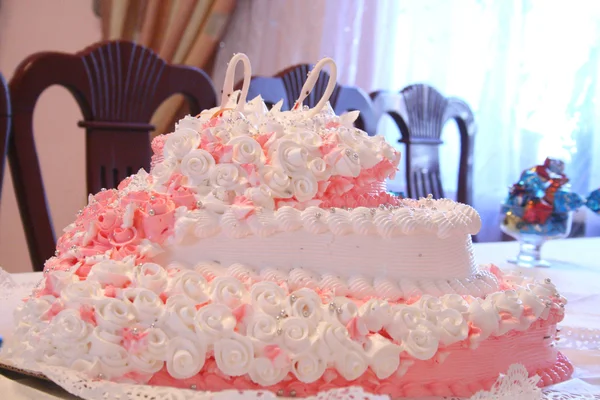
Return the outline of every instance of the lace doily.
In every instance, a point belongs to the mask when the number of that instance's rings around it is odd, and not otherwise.
[[[564,348],[571,348],[579,350],[600,350],[600,329],[593,329],[582,327],[575,327],[561,326],[561,340],[559,343],[559,347]]]
[[[6,271],[0,266],[0,301],[6,301],[4,300],[12,301],[19,300],[29,295],[36,286],[41,282],[42,278],[36,282],[28,282],[20,284],[15,281],[11,274]]]

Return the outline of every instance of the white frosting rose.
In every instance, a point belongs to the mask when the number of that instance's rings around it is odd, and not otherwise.
[[[134,311],[129,303],[118,299],[108,298],[107,297],[97,300],[95,309],[96,315],[97,326],[109,332],[115,332],[123,328],[128,327],[135,318]]]
[[[233,308],[239,305],[246,296],[246,290],[243,284],[238,280],[232,277],[220,276],[213,280],[210,285],[210,297],[214,303],[223,304],[227,305],[229,308]]]
[[[261,173],[264,181],[266,185],[270,188],[274,196],[278,198],[288,198],[292,197],[293,193],[291,187],[291,180],[287,173],[281,168],[276,167],[272,166],[266,166],[261,169]]]
[[[309,169],[310,171],[318,181],[324,181],[329,179],[331,175],[331,170],[328,166],[326,162],[321,158],[315,158],[309,162]]]
[[[386,323],[385,328],[392,338],[397,341],[401,341],[411,330],[416,328],[424,317],[423,313],[416,307],[399,304],[391,308],[392,319]]]
[[[500,321],[500,316],[493,305],[488,301],[476,298],[469,304],[468,317],[469,321],[472,325],[480,330],[479,334],[470,339],[480,341],[487,339],[489,336],[498,332]]]
[[[129,358],[130,364],[135,372],[139,372],[148,376],[144,378],[144,383],[148,381],[153,374],[161,370],[164,366],[164,360],[156,358],[154,354],[150,352],[146,350],[139,351],[134,353],[130,353]]]
[[[365,346],[365,351],[370,367],[379,379],[385,379],[391,376],[395,372],[397,371],[400,364],[400,355],[402,348],[389,340],[378,334],[368,336]]]
[[[390,307],[387,301],[376,299],[370,299],[359,308],[359,315],[367,328],[371,332],[378,332],[382,330],[385,324],[390,321],[391,313]]]
[[[158,264],[154,263],[145,263],[140,267],[136,268],[135,281],[137,287],[145,288],[150,290],[157,294],[161,293],[166,289],[168,276],[166,270]]]
[[[229,338],[223,338],[215,342],[214,347],[214,356],[217,366],[224,374],[232,376],[240,376],[249,372],[254,358],[254,352],[251,340],[247,337],[238,334],[234,334]]]
[[[57,314],[52,320],[49,325],[50,338],[53,345],[60,350],[62,357],[73,359],[85,356],[87,351],[87,347],[91,339],[91,334],[94,328],[89,324],[83,321],[78,311],[70,309],[66,309]]]
[[[83,281],[75,282],[65,287],[61,292],[61,298],[66,307],[71,308],[77,308],[81,305],[86,304],[90,304],[90,300],[99,296],[101,288],[97,282],[87,280]]]
[[[318,185],[317,181],[314,176],[309,174],[299,175],[292,177],[292,186],[294,195],[299,202],[305,202],[310,200],[314,198],[318,191]]]
[[[252,307],[256,311],[260,311],[273,316],[278,315],[283,310],[285,305],[284,302],[286,298],[286,293],[280,286],[273,282],[263,281],[264,282],[259,282],[253,285],[250,292],[250,299]]]
[[[111,285],[117,287],[122,287],[131,281],[133,268],[128,264],[120,261],[110,260],[97,263],[91,270],[87,278],[89,280],[98,282],[102,285]]]
[[[285,378],[290,370],[289,365],[278,367],[269,358],[263,357],[259,357],[254,359],[249,370],[249,375],[252,381],[262,386],[267,387],[278,383]]]
[[[439,344],[439,338],[435,326],[424,318],[416,327],[409,330],[407,335],[402,339],[402,348],[415,358],[422,360],[426,360],[432,358],[438,350]]]
[[[418,307],[428,320],[434,323],[437,321],[437,318],[440,313],[442,308],[442,304],[439,298],[428,295],[423,295],[419,300],[413,307]]]
[[[334,359],[335,366],[338,371],[346,380],[351,381],[356,379],[365,373],[369,365],[368,364],[363,354],[359,351],[347,349],[335,354]]]
[[[292,372],[296,377],[299,380],[304,383],[311,383],[317,381],[324,373],[327,367],[327,361],[319,356],[316,352],[308,351],[292,357]]]
[[[148,325],[154,323],[162,318],[165,311],[165,306],[164,304],[157,294],[147,289],[138,288],[134,289],[124,289],[124,295],[131,300],[134,312],[138,321]]]
[[[357,152],[359,157],[362,168],[368,169],[374,167],[382,158],[377,151],[376,144],[371,141],[366,132],[356,128],[344,127],[340,127],[338,130],[338,135],[342,143],[348,146]]]
[[[151,328],[146,331],[147,333],[145,338],[147,347],[147,351],[157,360],[166,361],[167,347],[169,342],[169,338],[167,334],[161,329],[157,328]]]
[[[227,190],[235,190],[239,186],[240,182],[240,172],[238,168],[235,164],[216,164],[212,169],[210,175],[210,180],[212,185],[222,187]]]
[[[246,327],[246,332],[247,336],[258,340],[265,343],[272,343],[275,339],[277,333],[278,325],[276,319],[269,315],[261,313],[255,313],[249,320]]]
[[[288,303],[289,315],[299,317],[305,320],[308,324],[310,329],[314,329],[321,319],[322,313],[322,304],[320,296],[316,294],[312,289],[303,288],[294,292],[289,296],[287,301]]]
[[[284,346],[292,353],[301,353],[311,345],[309,324],[301,317],[289,317],[284,319],[281,325]]]
[[[228,307],[222,304],[209,304],[200,308],[197,312],[194,318],[194,325],[198,336],[202,339],[212,343],[222,337],[227,337],[232,335],[236,324],[236,320]]]
[[[276,152],[274,156],[274,162],[278,165],[290,176],[295,176],[302,173],[308,169],[308,150],[300,144],[288,139],[284,139],[279,141]]]
[[[176,379],[187,379],[199,373],[204,364],[206,355],[206,349],[202,347],[202,342],[194,341],[181,337],[172,337],[169,341],[167,348],[167,358],[166,362],[167,368],[167,372]]]
[[[61,293],[63,289],[64,289],[73,283],[79,282],[79,277],[72,272],[74,271],[52,271],[48,274],[47,279],[49,280],[54,293]]]
[[[268,210],[273,210],[275,207],[275,203],[273,198],[273,194],[269,186],[263,184],[258,187],[253,187],[246,189],[245,194],[246,197],[251,200],[254,205],[258,207],[262,207]]]
[[[233,154],[232,161],[238,164],[262,164],[264,161],[264,154],[259,143],[250,136],[237,136],[230,140],[227,144],[233,147]]]
[[[182,174],[188,178],[192,184],[201,184],[210,178],[211,172],[215,165],[215,161],[212,155],[206,151],[201,149],[196,149],[189,153],[182,159],[180,169]]]
[[[333,165],[334,169],[333,174],[348,177],[357,177],[360,173],[361,168],[359,155],[355,151],[348,147],[340,146],[327,155],[325,159],[329,165]]]
[[[109,334],[102,334],[101,329],[97,327],[91,335],[91,344],[89,350],[89,355],[97,358],[100,365],[101,372],[107,379],[121,377],[132,369],[129,363],[129,354],[125,348],[119,344],[114,342],[120,339],[119,335],[115,337]]]
[[[173,336],[181,336],[193,340],[196,338],[194,323],[194,319],[196,315],[196,310],[195,303],[185,296],[180,294],[172,296],[167,299],[165,312],[161,322],[165,330]]]
[[[158,184],[163,184],[167,182],[171,177],[175,170],[178,166],[177,160],[173,158],[166,158],[154,166],[151,171],[152,182]]]
[[[203,276],[197,272],[192,270],[183,270],[178,272],[173,276],[169,286],[169,294],[182,294],[197,304],[205,304],[209,299],[207,287],[207,283]]]
[[[453,309],[444,309],[438,316],[438,324],[440,335],[440,342],[447,346],[463,340],[467,338],[469,329],[466,321],[461,314],[461,313]]]
[[[165,158],[173,157],[178,160],[182,159],[189,153],[199,147],[200,143],[200,137],[199,133],[192,129],[186,128],[180,128],[173,133],[168,135],[164,143],[163,154]]]
[[[181,129],[191,129],[201,133],[203,125],[200,119],[192,116],[191,115],[187,115],[182,119],[180,120],[176,123],[175,128],[176,130]]]

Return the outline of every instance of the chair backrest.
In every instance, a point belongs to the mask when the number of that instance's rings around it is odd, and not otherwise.
[[[378,115],[389,114],[398,126],[401,135],[400,142],[405,144],[406,182],[407,196],[417,198],[431,194],[436,198],[445,197],[441,181],[439,158],[439,147],[442,143],[441,136],[445,123],[452,119],[457,123],[461,146],[458,173],[458,184],[457,201],[472,205],[473,142],[476,129],[473,114],[466,102],[456,98],[446,98],[432,87],[424,84],[415,84],[405,88],[398,93],[376,92],[371,95]]]
[[[150,50],[130,42],[112,41],[96,44],[74,55],[52,52],[34,54],[21,63],[10,83],[13,113],[13,127],[9,144],[9,158],[16,194],[34,269],[41,269],[44,262],[54,251],[55,239],[36,152],[33,130],[33,113],[37,100],[43,91],[54,84],[67,88],[77,101],[84,119],[78,124],[86,129],[86,150],[87,191],[94,194],[104,187],[109,188],[117,186],[120,180],[142,168],[149,168],[151,156],[150,132],[155,128],[149,123],[153,114],[163,101],[175,94],[183,94],[188,100],[192,115],[216,105],[216,93],[208,76],[198,68],[169,65]]]
[[[4,169],[8,145],[9,132],[10,128],[11,108],[9,97],[9,91],[5,81],[2,75],[0,75],[0,201],[1,199],[4,173]]]
[[[297,99],[310,71],[313,66],[309,64],[301,64],[287,68],[272,77],[266,77],[256,76],[252,78],[247,98],[251,99],[260,94],[269,107],[283,99],[282,110],[289,110]],[[337,114],[356,110],[360,111],[360,116],[355,123],[356,127],[365,131],[371,136],[376,134],[376,120],[372,102],[368,95],[359,88],[341,85],[337,84],[330,98],[331,106]],[[317,104],[326,89],[329,78],[329,73],[321,71],[315,87],[303,103],[312,108]]]

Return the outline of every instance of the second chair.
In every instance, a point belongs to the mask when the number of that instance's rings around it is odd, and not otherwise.
[[[10,83],[13,111],[13,125],[9,147],[9,160],[19,208],[34,269],[41,270],[46,259],[54,253],[55,238],[36,149],[33,130],[33,112],[39,96],[51,85],[60,85],[69,90],[76,100],[84,118],[79,124],[86,132],[87,193],[95,193],[104,187],[116,187],[120,180],[142,168],[149,168],[151,155],[150,133],[154,128],[150,123],[151,117],[160,104],[174,94],[183,94],[188,101],[192,115],[216,105],[216,94],[208,76],[198,68],[169,65],[150,50],[130,42],[114,41],[96,44],[76,54],[69,54],[50,52],[34,54],[21,63]]]

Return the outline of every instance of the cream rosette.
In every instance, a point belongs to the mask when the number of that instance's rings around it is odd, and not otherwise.
[[[91,270],[87,278],[91,282],[95,281],[99,283],[103,286],[110,285],[117,287],[123,287],[133,278],[132,273],[133,269],[131,265],[122,261],[108,260],[97,263]]]
[[[145,375],[144,381],[147,382],[153,374],[159,371],[164,367],[167,354],[166,347],[162,355],[158,355],[154,352],[150,350],[150,345],[129,354],[129,361],[130,365],[135,372]]]
[[[273,197],[273,193],[267,184],[262,184],[257,187],[253,187],[246,189],[244,194],[247,198],[251,200],[254,205],[258,207],[262,207],[268,210],[275,210],[275,203]]]
[[[52,295],[44,295],[46,296],[32,297],[26,301],[19,304],[15,310],[14,315],[14,322],[30,324],[34,322],[38,322],[41,318],[51,307],[55,302],[60,301]]]
[[[304,383],[311,383],[316,381],[322,377],[327,367],[327,360],[320,355],[315,351],[307,351],[303,353],[296,355],[291,358],[291,371],[297,379]]]
[[[165,305],[166,309],[162,319],[159,322],[158,326],[162,327],[171,337],[176,336],[181,336],[193,340],[196,338],[195,327],[196,304],[184,295],[179,294],[169,297]]]
[[[174,158],[169,157],[158,163],[152,167],[150,174],[152,177],[152,182],[155,184],[161,185],[167,182],[171,177],[177,168],[178,166],[178,161]]]
[[[57,314],[52,320],[49,325],[48,332],[49,332],[52,345],[58,349],[61,357],[71,360],[85,356],[87,352],[93,330],[91,325],[82,320],[79,311],[70,309],[66,309]]]
[[[203,124],[200,118],[197,118],[190,115],[186,115],[183,119],[179,120],[175,125],[175,130],[184,129],[191,129],[197,132],[202,132],[203,128]]]
[[[324,342],[328,348],[331,359],[338,372],[347,380],[351,381],[361,376],[367,369],[369,365],[363,351],[362,347],[358,343],[353,341],[348,337],[348,333],[344,327],[335,327],[330,325],[322,330],[322,335]]]
[[[147,334],[145,338],[147,348],[146,351],[151,354],[154,359],[159,360],[166,361],[167,349],[169,342],[169,338],[167,334],[161,329],[157,328],[151,328],[146,331]]]
[[[261,168],[260,173],[264,182],[270,189],[274,196],[278,198],[290,198],[293,194],[291,186],[291,179],[287,173],[280,167],[268,165]]]
[[[169,294],[182,294],[197,304],[203,304],[209,301],[207,283],[204,277],[199,273],[193,270],[181,270],[172,276],[168,289]]]
[[[349,323],[352,318],[356,317],[359,313],[359,309],[355,302],[348,298],[339,296],[332,299],[332,304],[327,305],[326,315],[327,315],[326,319],[330,322],[334,323],[338,323],[345,326]]]
[[[524,309],[522,302],[519,297],[518,293],[514,290],[505,290],[507,291],[494,293],[488,296],[485,300],[492,303],[499,314],[509,314],[513,318],[501,318],[498,334],[502,335],[513,329],[520,330],[525,330],[530,324],[525,320],[521,322],[521,317],[523,313]]]
[[[365,324],[366,328],[371,332],[377,332],[381,331],[386,323],[390,320],[391,314],[391,309],[389,304],[387,301],[378,299],[370,299],[361,306],[358,313],[361,319]]]
[[[407,352],[412,356],[420,360],[427,360],[433,357],[437,351],[439,346],[439,333],[435,326],[426,319],[422,319],[416,327],[409,330],[408,334],[403,337],[402,342],[402,349]]]
[[[227,305],[230,308],[234,308],[241,304],[247,297],[247,292],[243,284],[238,280],[232,277],[225,276],[221,276],[214,279],[210,284],[210,297],[214,303]]]
[[[298,317],[306,321],[309,327],[312,331],[322,319],[322,302],[320,296],[312,290],[307,288],[303,288],[298,290],[297,290],[290,294],[287,299],[287,305],[288,315]]]
[[[277,337],[278,323],[276,319],[268,314],[260,313],[254,313],[249,319],[246,328],[246,335],[251,338],[256,340],[264,344],[273,343]]]
[[[290,370],[290,367],[287,363],[283,365],[277,365],[267,357],[259,357],[254,359],[248,373],[252,381],[262,386],[266,387],[277,384],[287,376]]]
[[[331,152],[325,157],[325,161],[330,165],[333,166],[333,174],[345,177],[357,177],[360,173],[361,169],[360,158],[358,153],[349,147],[345,146],[339,146]]]
[[[118,299],[105,297],[95,301],[95,314],[97,326],[110,333],[114,334],[122,329],[122,328],[129,327],[135,318],[134,310],[132,309],[132,305],[128,302]]]
[[[317,181],[325,181],[329,179],[331,175],[331,169],[323,159],[319,157],[316,157],[311,160],[308,165],[310,173],[315,177]]]
[[[169,341],[167,348],[166,363],[168,373],[175,379],[187,379],[199,373],[205,363],[206,349],[201,341],[194,341],[181,337],[172,337]]]
[[[231,139],[226,145],[232,146],[233,150],[232,161],[237,164],[245,164],[262,165],[265,160],[265,156],[259,143],[251,137],[246,135],[241,135]]]
[[[222,338],[214,343],[214,356],[217,366],[223,374],[233,376],[240,376],[249,372],[251,368],[254,358],[254,350],[250,338],[234,333],[230,338]]]
[[[469,329],[467,322],[459,311],[452,309],[445,309],[438,314],[437,321],[437,326],[439,329],[439,339],[441,343],[447,346],[463,340],[467,338]]]
[[[273,159],[273,163],[283,169],[286,174],[291,177],[304,174],[308,168],[308,150],[303,146],[301,144],[289,139],[281,139],[277,144],[276,150],[272,157]]]
[[[211,172],[215,166],[215,161],[212,155],[207,151],[200,149],[196,149],[186,154],[181,161],[180,169],[181,173],[188,178],[190,183],[198,185],[203,183],[210,179]]]
[[[165,312],[165,306],[164,304],[157,294],[148,289],[136,288],[128,288],[123,291],[124,298],[129,300],[131,304],[137,321],[145,325],[149,325],[158,321],[162,318]]]
[[[258,282],[252,285],[250,292],[250,304],[255,312],[261,311],[272,316],[279,315],[285,306],[286,294],[284,290],[274,282],[262,281],[263,282]]]
[[[60,293],[60,297],[66,308],[78,308],[82,305],[91,303],[91,299],[99,297],[101,290],[100,283],[87,280],[85,281],[75,282],[65,287]],[[31,300],[27,301],[31,303]]]
[[[365,344],[365,352],[371,369],[379,379],[385,379],[389,377],[397,371],[400,364],[400,355],[402,351],[401,347],[393,343],[379,334],[369,335]]]
[[[158,294],[162,293],[166,288],[168,283],[168,276],[166,270],[158,264],[154,263],[145,263],[138,267],[136,269],[134,280],[136,287],[144,288],[150,290],[155,293]]]
[[[423,295],[419,300],[413,307],[419,308],[423,314],[430,322],[435,323],[442,309],[442,304],[439,298],[429,295]]]
[[[187,128],[180,128],[168,135],[164,143],[163,152],[165,159],[172,157],[179,161],[183,159],[187,154],[199,147],[200,143],[200,135],[196,130]]]
[[[316,156],[320,155],[320,148],[323,144],[323,141],[320,135],[311,130],[312,129],[290,127],[288,130],[288,134],[281,139],[286,140],[291,140],[302,145],[308,152],[310,156]]]
[[[385,325],[385,329],[394,340],[399,342],[410,333],[409,332],[417,327],[421,322],[425,320],[423,313],[419,308],[412,306],[401,304],[391,307],[391,311],[392,318]]]
[[[360,160],[361,168],[368,169],[373,167],[382,160],[382,159],[376,145],[369,137],[366,132],[356,128],[343,126],[338,128],[337,132],[340,142],[357,152]]]
[[[498,333],[500,322],[500,316],[496,309],[492,303],[482,299],[476,298],[469,304],[468,315],[468,320],[472,325],[480,330],[479,335],[473,337],[470,339],[480,341],[487,339],[490,335]]]
[[[201,340],[205,341],[209,344],[212,344],[220,338],[233,335],[236,324],[236,320],[231,311],[228,307],[222,304],[208,304],[199,309],[193,319],[193,324],[195,328],[196,334]]]
[[[240,170],[235,164],[229,163],[223,164],[218,164],[213,167],[210,174],[210,181],[213,186],[221,187],[227,190],[232,190],[234,191],[238,189],[241,183],[241,175]]]
[[[314,198],[318,191],[318,183],[314,175],[313,176],[310,172],[302,174],[303,175],[298,174],[292,177],[291,184],[293,189],[293,193],[296,198],[299,202],[306,202]]]
[[[125,374],[131,371],[129,358],[129,354],[126,349],[117,342],[115,344],[115,338],[110,335],[103,334],[98,327],[92,332],[89,350],[89,355],[97,359],[100,365],[101,372],[107,379],[116,378],[120,378]]]
[[[281,324],[283,346],[288,349],[291,353],[296,354],[302,353],[304,351],[311,345],[310,333],[310,329],[309,325],[305,319],[301,317],[286,317]]]

